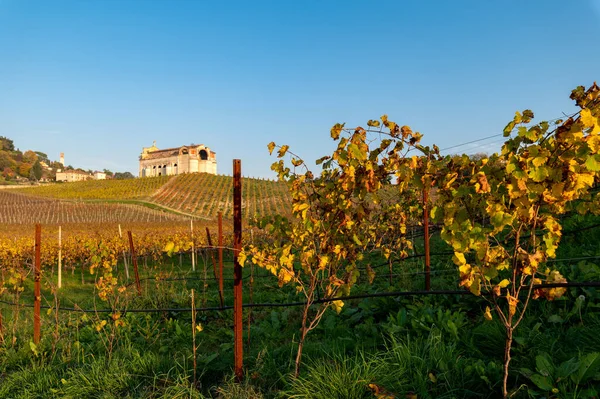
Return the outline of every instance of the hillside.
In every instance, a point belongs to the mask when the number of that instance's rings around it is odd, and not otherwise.
[[[135,201],[139,203],[204,218],[216,218],[219,211],[222,211],[224,216],[231,216],[233,209],[233,177],[199,173],[181,175],[123,180],[100,180],[66,183],[15,189],[20,193],[40,198],[86,201],[125,202]],[[289,213],[290,205],[290,197],[285,183],[258,179],[242,178],[242,205],[244,217],[251,217],[256,215],[283,214]]]
[[[120,200],[147,199],[151,197],[153,193],[167,183],[174,176],[159,176],[157,177],[138,179],[112,180],[91,180],[68,183],[56,183],[40,186],[31,186],[24,188],[19,188],[19,192],[47,198],[75,200]]]
[[[23,152],[15,148],[13,140],[4,136],[0,136],[0,184],[7,184],[11,182],[33,180],[39,180],[43,177],[50,178],[51,176],[52,167],[62,167],[58,163],[50,161],[45,153],[37,151],[28,150]]]
[[[132,204],[66,201],[21,194],[19,190],[0,190],[0,224],[30,224],[39,223],[47,225],[81,223],[85,224],[147,222],[172,222],[186,220],[181,216]]]

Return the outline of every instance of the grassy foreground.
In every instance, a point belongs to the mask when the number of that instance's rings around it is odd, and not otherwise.
[[[21,293],[7,288],[0,298],[8,303],[18,300],[20,307],[2,303],[3,342],[0,348],[0,398],[393,398],[494,398],[500,396],[504,332],[498,320],[485,321],[482,311],[486,304],[478,297],[450,295],[430,297],[385,297],[348,301],[339,315],[330,310],[308,339],[300,378],[292,379],[299,324],[300,307],[245,309],[245,382],[236,385],[232,377],[233,353],[232,310],[199,312],[196,320],[203,328],[195,333],[197,352],[196,378],[194,378],[191,312],[170,310],[191,307],[190,291],[195,289],[196,307],[218,306],[219,300],[210,254],[202,252],[196,272],[192,272],[187,254],[152,263],[139,259],[143,296],[137,297],[135,286],[125,279],[123,263],[118,264],[118,278],[125,291],[119,303],[101,302],[94,293],[95,276],[78,267],[64,272],[64,288],[55,290],[56,271],[46,270],[43,276],[43,304],[52,307],[42,312],[42,342],[32,345],[32,299],[32,279],[26,279]],[[554,302],[536,302],[516,334],[510,383],[515,397],[597,398],[600,384],[600,296],[596,289],[570,289],[566,296]],[[564,228],[575,233],[565,237],[558,255],[561,270],[570,281],[600,281],[600,268],[594,257],[600,255],[597,230],[584,230],[591,220],[574,218]],[[395,265],[391,282],[386,267],[376,268],[377,276],[372,286],[363,281],[353,293],[363,293],[422,289],[422,260],[412,260]],[[273,303],[301,301],[293,290],[279,289],[275,276],[268,276],[265,270],[244,269],[244,303]],[[434,264],[433,289],[456,289],[456,273],[450,260],[440,256]],[[100,310],[113,307],[109,313],[56,312],[56,302],[65,307]],[[225,304],[232,304],[232,281],[225,281]],[[231,258],[228,254],[225,276],[231,277]],[[434,253],[447,249],[435,239]],[[166,309],[150,313],[136,313],[136,309]],[[375,266],[382,260],[372,257],[368,261]]]

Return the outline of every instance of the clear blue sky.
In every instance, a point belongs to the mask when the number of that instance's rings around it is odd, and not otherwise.
[[[550,119],[575,110],[568,98],[571,89],[600,79],[600,0],[452,1],[330,1],[54,0],[0,0],[0,135],[11,137],[21,150],[31,149],[46,152],[52,160],[64,151],[67,164],[86,169],[107,169],[137,173],[140,150],[155,140],[160,148],[201,142],[217,152],[219,173],[232,174],[232,159],[241,157],[244,176],[273,177],[266,145],[274,139],[311,161],[332,152],[329,128],[338,121],[354,127],[383,114],[424,134],[426,143],[436,143],[442,148],[499,133],[517,109],[531,108],[539,118]],[[499,147],[498,138],[456,148],[453,152],[493,151]]]

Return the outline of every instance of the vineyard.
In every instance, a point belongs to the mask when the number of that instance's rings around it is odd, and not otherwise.
[[[108,200],[139,199],[144,199],[149,197],[172,178],[171,176],[160,176],[142,179],[110,180],[92,180],[69,183],[60,183],[19,189],[20,192],[37,196],[58,199],[81,200],[93,200],[97,199]]]
[[[38,223],[52,225],[60,225],[77,223],[84,224],[113,223],[183,221],[183,217],[178,215],[131,204],[77,202],[56,200],[39,197],[32,197],[13,190],[2,190],[0,194],[0,224],[33,224]]]
[[[158,190],[151,198],[152,202],[190,214],[212,218],[220,211],[227,217],[232,216],[233,202],[233,192],[232,177],[224,176],[200,173],[202,174],[186,174],[177,176]],[[243,178],[242,183],[242,208],[245,217],[272,215],[289,213],[290,203],[287,186],[281,182],[248,178]]]
[[[155,205],[167,211],[177,211],[182,215],[215,220],[219,211],[226,217],[232,217],[232,177],[200,173],[123,180],[101,180],[56,184],[5,191],[18,192],[33,198],[46,199],[88,201],[110,201],[125,202],[135,200],[147,205]],[[243,178],[243,210],[245,218],[289,213],[290,203],[289,193],[285,183],[251,178]],[[41,223],[55,223],[42,220]],[[65,206],[57,202],[55,206]],[[161,213],[155,213],[160,219]],[[110,215],[111,221],[116,218]]]
[[[329,131],[337,150],[317,161],[321,173],[314,173],[289,146],[270,143],[267,148],[279,159],[272,165],[282,183],[199,174],[145,181],[86,183],[89,196],[77,184],[0,192],[5,220],[0,241],[1,284],[0,289],[0,397],[297,398],[597,398],[600,394],[600,207],[600,86],[574,89],[571,96],[581,110],[559,121],[534,123],[531,110],[518,111],[505,128],[502,152],[483,158],[443,155],[438,148],[420,145],[421,135],[384,117],[350,130],[338,123]],[[104,211],[126,216],[127,206],[88,201],[140,199],[186,215],[185,219],[157,211],[135,214],[129,221],[97,216]],[[213,219],[222,211],[222,225]],[[190,220],[192,215],[209,219]]]

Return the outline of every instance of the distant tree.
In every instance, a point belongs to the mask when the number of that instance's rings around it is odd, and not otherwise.
[[[110,176],[111,177],[113,176],[113,172],[107,169],[103,169],[103,171],[106,175],[108,177]]]
[[[58,169],[64,169],[64,167],[60,162],[56,161],[52,161],[49,165],[52,170],[55,171]]]
[[[3,167],[3,172],[2,174],[5,179],[8,180],[14,177],[15,175],[15,173],[13,169],[9,167],[5,167],[4,169]]]
[[[35,180],[40,180],[42,176],[43,172],[43,170],[40,162],[38,159],[33,165],[30,172],[30,175],[34,175],[33,176]]]
[[[130,172],[117,172],[114,174],[114,178],[118,180],[131,179],[135,178],[134,177]]]
[[[489,158],[489,156],[488,154],[484,152],[480,152],[480,153],[471,154],[469,157],[471,160],[478,161],[480,160]]]
[[[10,151],[14,151],[15,150],[13,141],[3,136],[0,136],[0,150]]]
[[[24,162],[19,165],[18,170],[19,175],[23,176],[24,177],[28,177],[32,167],[32,164],[31,164]]]
[[[34,152],[30,150],[27,150],[23,155],[23,160],[28,163],[32,164],[36,162],[38,159],[38,155]]]
[[[38,157],[38,159],[40,162],[44,162],[47,164],[51,163],[50,162],[49,158],[48,158],[47,154],[39,151],[35,151],[35,155],[36,153]]]
[[[7,151],[1,151],[0,149],[0,170],[2,170],[7,167],[12,168],[16,167],[16,163],[11,156]]]

